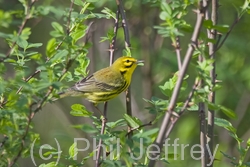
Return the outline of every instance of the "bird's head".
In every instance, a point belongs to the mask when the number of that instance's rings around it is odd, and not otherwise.
[[[142,60],[138,60],[132,57],[124,56],[119,58],[113,63],[112,68],[116,69],[114,70],[119,70],[122,75],[130,76],[131,77],[134,71],[138,64],[139,65],[143,65],[143,61]]]

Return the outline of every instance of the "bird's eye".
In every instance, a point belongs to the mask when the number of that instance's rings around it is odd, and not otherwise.
[[[130,62],[128,58],[126,61],[128,64]]]

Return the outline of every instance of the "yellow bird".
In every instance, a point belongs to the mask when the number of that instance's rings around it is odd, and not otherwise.
[[[76,83],[74,86],[64,91],[59,93],[60,97],[60,98],[68,96],[80,96],[85,98],[89,101],[95,104],[102,102],[105,102],[115,97],[128,88],[131,82],[132,75],[137,65],[141,65],[144,61],[139,61],[134,58],[126,56],[118,58],[111,66],[110,66],[100,70],[89,76]]]

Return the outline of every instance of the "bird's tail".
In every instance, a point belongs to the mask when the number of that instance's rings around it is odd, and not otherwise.
[[[58,93],[57,94],[56,96],[51,98],[52,101],[55,101],[59,99],[63,98],[67,96],[70,96],[70,93],[68,92],[71,92],[66,90]]]

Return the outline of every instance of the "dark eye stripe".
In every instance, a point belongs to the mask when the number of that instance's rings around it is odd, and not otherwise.
[[[132,61],[131,63],[127,64],[125,64],[125,67],[128,68],[132,67],[133,63]]]

